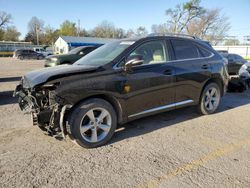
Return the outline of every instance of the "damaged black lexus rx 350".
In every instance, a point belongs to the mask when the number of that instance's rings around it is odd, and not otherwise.
[[[108,142],[111,138],[118,124],[122,124],[126,122],[161,112],[187,106],[197,105],[199,110],[203,114],[210,114],[216,111],[223,95],[228,82],[228,74],[224,64],[223,58],[205,42],[192,37],[182,37],[174,35],[168,35],[164,36],[150,36],[138,39],[129,39],[119,40],[105,45],[87,55],[72,65],[64,65],[31,72],[25,75],[17,87],[15,92],[19,99],[19,104],[22,110],[32,113],[34,125],[38,125],[41,129],[46,130],[52,134],[58,134],[63,136],[68,135],[83,147],[98,147]]]

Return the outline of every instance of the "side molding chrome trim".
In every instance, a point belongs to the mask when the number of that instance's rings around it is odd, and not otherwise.
[[[178,103],[173,103],[171,104],[158,107],[147,110],[134,114],[128,116],[128,118],[130,118],[141,115],[149,113],[158,111],[170,108],[177,106],[179,106],[187,104],[194,102],[193,100],[184,100],[186,101],[176,102]]]

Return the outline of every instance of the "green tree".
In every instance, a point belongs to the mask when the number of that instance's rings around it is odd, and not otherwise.
[[[73,22],[69,22],[71,21],[67,20],[63,22],[60,27],[59,32],[60,35],[69,36],[77,36],[77,31],[76,24]]]
[[[0,28],[0,41],[4,40],[4,33],[5,33],[3,29]]]
[[[36,37],[33,33],[29,32],[25,35],[24,41],[27,42],[33,42],[31,43],[36,44]]]
[[[19,41],[19,36],[20,38],[21,33],[17,31],[16,27],[12,26],[11,27],[7,27],[4,33],[4,40],[7,41]]]
[[[46,45],[50,45],[54,44],[54,43],[57,39],[59,36],[59,30],[57,29],[55,29],[49,26],[46,26],[44,30],[43,36],[41,38],[41,43]]]

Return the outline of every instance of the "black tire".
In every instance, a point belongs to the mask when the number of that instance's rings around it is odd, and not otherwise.
[[[218,84],[213,82],[206,85],[201,95],[200,100],[198,107],[199,114],[200,113],[204,115],[208,115],[211,114],[215,112],[219,106],[221,98],[221,90]],[[216,95],[215,93],[212,97],[212,89],[214,92],[213,88],[214,89],[216,90]],[[211,97],[208,97],[207,94],[209,94],[209,92]],[[213,108],[209,107],[212,106],[213,106]],[[211,103],[209,102],[207,101],[211,101]]]
[[[92,148],[101,146],[105,144],[110,140],[114,133],[117,126],[117,118],[116,113],[114,109],[111,104],[104,100],[95,98],[94,99],[90,99],[80,104],[70,113],[68,118],[67,131],[70,135],[70,137],[76,141],[79,145],[85,148]],[[108,112],[108,115],[103,118],[101,122],[99,122],[100,114],[103,112]],[[108,130],[104,130],[98,127],[98,122],[101,126],[104,124],[108,127]],[[95,121],[93,126],[93,122],[88,114],[93,112]],[[81,133],[81,127],[87,130],[83,133]],[[97,139],[92,139],[95,131]],[[87,129],[84,127],[88,127],[91,126],[93,127]],[[109,123],[104,123],[104,121],[109,121]],[[98,137],[103,139],[98,140]]]
[[[23,60],[25,58],[22,56],[18,56],[18,59]]]

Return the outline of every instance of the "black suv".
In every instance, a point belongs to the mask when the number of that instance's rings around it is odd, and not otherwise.
[[[222,53],[220,54],[228,60],[228,73],[234,75],[235,75],[239,74],[239,70],[243,64],[247,63],[247,59],[246,61],[244,58],[237,54],[226,53]]]
[[[168,35],[164,36],[151,36],[138,39],[125,39],[116,41],[105,45],[90,53],[72,65],[64,65],[31,72],[25,75],[16,89],[15,94],[19,96],[19,104],[22,110],[32,112],[34,124],[39,126],[42,130],[46,130],[51,134],[55,134],[64,136],[68,134],[72,138],[76,140],[78,144],[84,147],[98,147],[108,142],[111,138],[118,124],[122,124],[126,122],[161,112],[187,106],[197,105],[199,110],[203,114],[210,114],[216,111],[227,86],[229,77],[224,62],[223,57],[203,41],[192,37],[181,37],[173,35]]]
[[[47,57],[45,63],[45,67],[52,67],[57,65],[68,64],[72,64],[81,58],[94,50],[100,46],[100,45],[96,46],[84,46],[75,48],[71,50],[68,54],[52,55]]]
[[[25,59],[39,59],[39,60],[44,58],[45,56],[43,54],[35,52],[35,51],[27,49],[21,49],[23,50],[18,50],[14,52],[14,57],[18,57],[17,58],[22,60]]]

